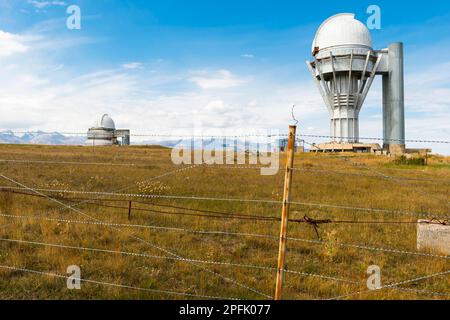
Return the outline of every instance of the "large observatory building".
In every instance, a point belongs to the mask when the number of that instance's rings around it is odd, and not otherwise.
[[[112,118],[107,114],[103,114],[100,118],[88,131],[87,136],[87,140],[85,144],[88,146],[101,146],[124,145],[130,145],[130,129],[116,129],[115,124]]]
[[[325,20],[317,30],[312,46],[312,61],[307,61],[307,65],[328,109],[330,117],[330,126],[332,141],[328,144],[321,144],[320,148],[332,150],[348,149],[359,150],[367,148],[373,149],[374,145],[359,143],[359,114],[371,86],[376,75],[382,75],[383,95],[383,149],[387,152],[396,154],[405,153],[404,95],[403,64],[403,44],[399,42],[390,44],[388,48],[380,50],[373,49],[371,34],[367,27],[361,22],[355,19],[355,14],[344,13],[335,15]]]

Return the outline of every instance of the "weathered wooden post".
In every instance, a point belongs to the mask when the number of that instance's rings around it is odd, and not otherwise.
[[[130,200],[128,204],[128,219],[130,222],[131,218],[131,213],[132,205],[132,201]]]
[[[288,143],[286,151],[287,154],[286,159],[286,169],[285,176],[283,200],[281,218],[281,222],[279,246],[278,262],[276,282],[275,296],[275,300],[281,300],[283,281],[285,256],[286,240],[289,211],[291,196],[291,192],[292,176],[294,163],[296,127],[295,125],[290,125],[289,130]]]

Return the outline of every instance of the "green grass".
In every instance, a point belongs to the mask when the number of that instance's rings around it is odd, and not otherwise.
[[[153,177],[179,168],[170,162],[170,149],[158,147],[99,148],[1,145],[0,159],[15,159],[125,163],[135,166],[114,166],[0,163],[0,173],[31,187],[94,191],[114,191],[126,188],[126,192],[228,198],[282,200],[284,174],[282,170],[275,176],[261,176],[258,170],[200,167],[186,170],[151,181]],[[448,215],[450,169],[449,158],[429,156],[429,166],[412,166],[396,165],[391,159],[370,155],[350,155],[349,161],[343,161],[342,157],[326,154],[296,154],[296,168],[319,169],[323,171],[294,171],[292,201],[431,213],[435,215]],[[367,266],[375,264],[382,268],[382,283],[387,284],[448,270],[450,265],[447,259],[365,250],[340,246],[336,243],[365,244],[371,246],[416,251],[416,224],[322,224],[318,229],[324,244],[287,241],[287,269],[359,281],[360,285],[286,273],[284,292],[285,299],[322,299],[366,289]],[[174,231],[131,229],[117,230],[100,226],[0,217],[0,237],[57,244],[161,255],[168,255],[157,246],[187,258],[276,267],[278,244],[276,239],[235,236],[197,234]],[[21,244],[0,241],[0,264],[64,274],[68,265],[81,265],[83,278],[147,288],[206,295],[258,299],[263,297],[185,262]],[[65,280],[39,275],[0,269],[0,299],[165,299],[184,298],[160,293],[142,292],[87,283],[78,291],[67,290]],[[212,230],[279,235],[279,222],[219,219],[178,215],[167,215],[133,210],[130,223],[127,209],[109,208],[84,203],[77,208],[84,213],[103,221],[172,227],[200,230]],[[43,198],[0,192],[0,214],[42,216],[61,219],[86,220],[85,216],[72,210],[59,210],[62,206]],[[259,202],[236,202],[154,199],[153,203],[197,209],[266,216],[280,216],[281,205]],[[414,216],[292,205],[290,218],[302,218],[306,215],[318,219],[365,221],[416,221]],[[269,295],[273,295],[275,271],[204,264],[211,270]],[[387,289],[350,297],[357,299],[444,299],[448,297]],[[450,276],[416,282],[404,287],[450,294]],[[311,240],[318,239],[311,225],[290,223],[287,236]],[[328,169],[344,173],[360,173],[376,175],[375,171],[398,177],[428,179],[433,181],[404,180],[400,183],[384,179],[327,172]],[[150,245],[134,240],[133,234],[145,239]],[[3,179],[0,185],[14,185]],[[176,212],[181,210],[166,208],[167,211]],[[119,206],[128,206],[124,200]]]

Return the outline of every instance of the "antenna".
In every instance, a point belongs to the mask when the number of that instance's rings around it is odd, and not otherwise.
[[[294,125],[297,125],[299,121],[295,118],[294,112],[295,104],[292,106],[291,112],[291,116],[294,121],[295,121]]]

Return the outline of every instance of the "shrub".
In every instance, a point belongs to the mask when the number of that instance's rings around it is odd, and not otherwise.
[[[398,165],[411,165],[424,166],[425,164],[425,158],[422,157],[408,158],[404,155],[402,155],[395,160],[394,163]]]

